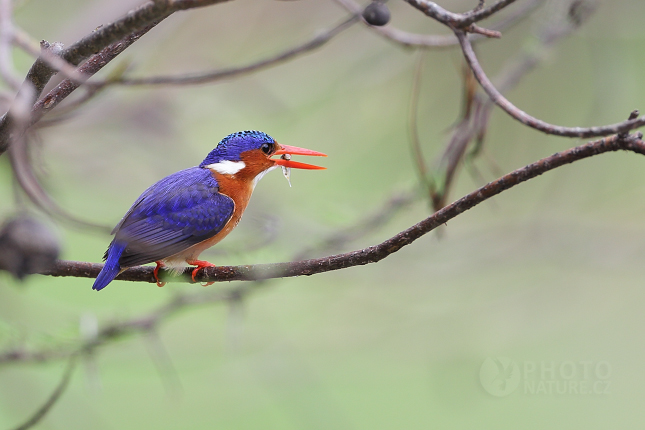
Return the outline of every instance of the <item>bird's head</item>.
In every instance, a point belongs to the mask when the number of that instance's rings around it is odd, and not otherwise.
[[[218,144],[208,155],[200,165],[200,167],[209,169],[214,172],[240,180],[251,181],[255,184],[265,173],[279,166],[286,168],[313,169],[326,169],[318,166],[292,161],[288,155],[327,156],[322,153],[302,148],[278,144],[272,137],[261,131],[241,131],[230,135],[221,140]],[[271,157],[283,155],[277,159]]]

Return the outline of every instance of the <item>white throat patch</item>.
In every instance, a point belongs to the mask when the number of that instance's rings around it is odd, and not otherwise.
[[[242,161],[233,161],[226,160],[211,164],[204,167],[215,171],[221,174],[233,175],[237,173],[246,167],[246,164]]]

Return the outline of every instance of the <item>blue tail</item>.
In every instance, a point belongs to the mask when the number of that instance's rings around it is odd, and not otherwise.
[[[112,242],[109,247],[106,253],[106,261],[104,266],[95,281],[92,288],[97,291],[99,291],[104,288],[118,275],[121,270],[119,263],[119,260],[125,248],[125,244],[121,244]]]

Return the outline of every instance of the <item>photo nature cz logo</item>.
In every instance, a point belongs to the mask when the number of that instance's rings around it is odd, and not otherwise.
[[[521,387],[521,393],[527,395],[605,395],[610,394],[612,367],[607,361],[524,361],[519,364],[515,361],[507,357],[486,357],[480,368],[479,377],[481,385],[487,393],[497,397],[506,397]]]

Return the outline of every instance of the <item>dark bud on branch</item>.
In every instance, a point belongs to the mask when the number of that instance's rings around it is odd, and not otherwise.
[[[574,26],[579,27],[592,15],[596,8],[596,3],[592,0],[573,0],[570,4],[568,12],[568,17],[570,21]]]
[[[387,6],[383,3],[379,1],[374,1],[366,7],[363,12],[362,16],[368,24],[375,26],[382,26],[388,23],[390,19],[391,15],[389,10]]]
[[[40,222],[28,216],[18,215],[5,223],[0,230],[0,270],[8,271],[17,279],[22,280],[28,275],[44,271],[53,267],[60,253],[59,240],[51,230]]]

